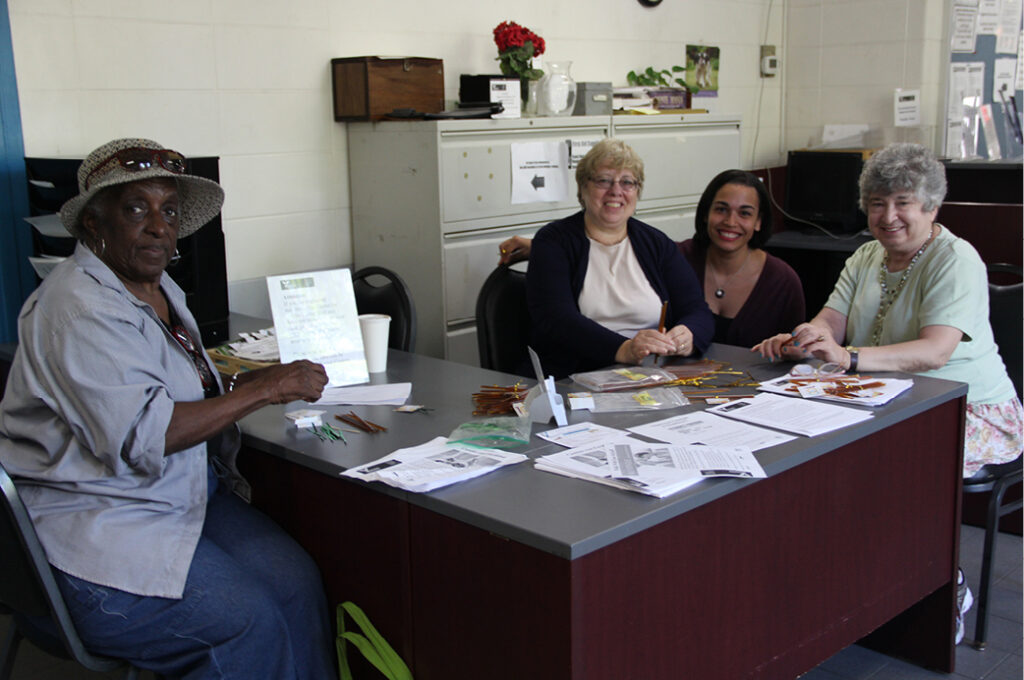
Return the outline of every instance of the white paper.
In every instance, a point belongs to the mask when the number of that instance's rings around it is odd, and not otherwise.
[[[908,127],[921,125],[921,117],[920,90],[912,90],[896,89],[894,93],[894,118],[896,127]]]
[[[72,236],[64,226],[58,214],[47,214],[38,216],[26,217],[23,219],[30,224],[41,234],[48,237],[61,238],[73,238]]]
[[[313,403],[320,406],[335,405],[404,405],[411,392],[411,382],[347,387],[326,387],[320,399]]]
[[[627,432],[595,423],[589,422],[582,422],[537,433],[537,436],[558,445],[569,448],[584,446],[603,441],[611,441],[629,436]]]
[[[765,393],[751,398],[738,399],[726,404],[709,408],[708,412],[743,421],[810,437],[825,433],[871,419],[874,415],[869,412],[826,403]]]
[[[538,458],[534,465],[538,469],[641,493],[661,498],[677,492],[707,478],[726,476],[751,478],[765,477],[765,473],[748,448],[722,448],[698,446],[682,447],[667,444],[642,442],[634,439],[623,439],[569,449],[565,451]]]
[[[521,82],[517,79],[512,78],[508,79],[491,79],[489,83],[489,90],[490,102],[501,103],[504,107],[502,112],[490,115],[492,119],[520,118],[522,106],[521,91]]]
[[[999,103],[1004,100],[999,96],[1001,90],[1007,102],[1015,87],[1017,59],[1014,56],[1009,58],[998,58],[994,60],[993,75],[993,86],[991,99],[993,103]]]
[[[330,270],[267,277],[268,292],[282,363],[305,359],[323,364],[327,372],[330,386],[339,386],[365,382],[369,380],[364,354],[350,271],[346,269]]]
[[[998,28],[1002,5],[1002,0],[981,0],[978,4],[977,10],[976,31],[978,35],[996,35]]]
[[[45,256],[29,256],[28,259],[35,272],[40,279],[45,279],[54,268],[66,259],[65,257],[51,256]]]
[[[421,445],[397,450],[390,454],[374,461],[345,471],[341,475],[369,482],[379,481],[394,487],[414,492],[425,492],[484,475],[506,465],[516,464],[528,460],[527,456],[493,449],[454,445],[448,445],[445,437],[439,436]]]
[[[976,8],[959,6],[953,8],[951,20],[952,24],[951,51],[955,53],[969,53],[975,51],[976,36],[979,14]]]
[[[808,386],[816,386],[817,394],[803,396],[811,396],[835,402],[875,407],[884,405],[900,394],[910,389],[913,385],[913,379],[887,379],[873,378],[869,376],[858,376],[856,377],[843,377],[843,381],[852,386],[878,383],[882,383],[882,387],[876,387],[863,390],[857,393],[855,397],[846,398],[830,395],[825,392],[832,385],[828,380],[809,383]],[[795,383],[791,382],[792,376],[783,376],[778,378],[761,383],[759,389],[766,392],[789,396],[794,396]]]
[[[538,142],[514,143],[510,145],[510,153],[512,169],[512,181],[511,204],[519,204],[542,202],[561,202],[570,199],[570,174],[568,168],[568,152],[566,142]]]
[[[1018,51],[1018,45],[1021,26],[1021,18],[1022,0],[1002,0],[1002,6],[999,18],[999,25],[996,31],[996,43],[995,52],[999,54],[1007,54],[1016,55]]]
[[[247,360],[268,362],[279,361],[280,357],[276,334],[273,327],[249,333],[240,333],[240,339],[227,344],[227,348],[232,356]],[[224,348],[220,348],[222,352]]]
[[[754,451],[794,440],[794,436],[788,435],[714,415],[705,411],[697,411],[629,428],[630,431],[650,438],[682,446],[696,444],[723,447],[744,447]]]

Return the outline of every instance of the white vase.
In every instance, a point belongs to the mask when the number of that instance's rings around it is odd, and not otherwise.
[[[575,105],[577,85],[575,81],[569,76],[572,61],[561,61],[559,62],[546,62],[545,67],[545,75],[540,79],[538,89],[538,115],[543,116],[568,116],[572,114]]]

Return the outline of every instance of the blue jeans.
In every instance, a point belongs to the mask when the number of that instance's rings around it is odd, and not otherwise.
[[[55,569],[54,573],[81,638],[92,652],[130,660],[136,666],[171,678],[211,678],[323,680],[337,678],[326,599],[317,567],[301,547],[276,524],[229,492],[212,492],[203,529],[189,572],[182,600],[141,596],[87,582]]]

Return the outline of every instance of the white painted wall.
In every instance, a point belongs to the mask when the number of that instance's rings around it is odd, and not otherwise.
[[[924,87],[926,107],[937,102],[942,67],[931,53],[940,54],[945,0],[669,0],[656,9],[645,9],[633,0],[520,0],[513,8],[476,0],[373,0],[8,0],[26,154],[35,155],[83,155],[111,137],[145,135],[189,155],[220,155],[222,183],[228,195],[223,214],[230,282],[290,271],[333,267],[352,262],[345,125],[332,120],[329,62],[332,57],[371,55],[425,56],[444,59],[446,99],[457,100],[459,74],[496,72],[491,29],[502,20],[513,19],[545,37],[549,60],[572,60],[574,78],[623,84],[630,69],[683,63],[686,43],[716,44],[723,48],[719,98],[698,100],[713,113],[739,113],[743,116],[744,168],[781,164],[787,148],[806,145],[826,122],[883,122],[891,117],[891,88]],[[784,75],[767,81],[758,76],[759,44],[779,45]]]

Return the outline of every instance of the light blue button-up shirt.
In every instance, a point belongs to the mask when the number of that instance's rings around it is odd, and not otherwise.
[[[150,307],[133,296],[111,270],[81,243],[72,257],[54,269],[24,305],[19,318],[19,345],[0,407],[0,460],[17,484],[52,566],[82,579],[142,595],[180,598],[204,521],[207,496],[207,452],[205,443],[164,456],[165,437],[176,401],[202,401],[204,392],[195,366]],[[185,294],[165,272],[160,283],[169,302],[193,337],[200,338],[195,320],[185,305]],[[239,439],[236,426],[225,431],[221,453],[237,490],[247,493],[234,465]]]

